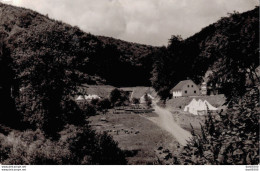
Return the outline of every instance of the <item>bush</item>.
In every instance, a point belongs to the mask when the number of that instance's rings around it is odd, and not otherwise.
[[[109,135],[105,134],[98,135],[86,125],[84,126],[78,127],[74,125],[66,125],[64,129],[59,133],[60,139],[56,141],[46,138],[43,132],[39,130],[34,131],[28,130],[30,131],[19,132],[13,131],[7,136],[0,134],[0,163],[8,165],[39,165],[43,164],[46,165],[50,164],[54,165],[69,164],[126,164],[125,154],[118,148],[117,144]]]
[[[79,104],[80,108],[83,112],[86,117],[91,116],[93,116],[97,114],[97,110],[96,106],[93,105],[88,103],[86,100],[84,103]]]
[[[112,106],[116,106],[129,105],[129,96],[128,92],[123,91],[118,89],[113,89],[115,90],[111,91],[110,97],[110,101]]]
[[[140,104],[140,99],[136,98],[133,98],[132,101],[133,104]]]
[[[217,115],[213,115],[209,114],[205,122],[205,126],[201,126],[201,135],[195,134],[193,130],[193,139],[185,146],[183,151],[179,157],[179,163],[182,164],[237,164],[250,165],[259,163],[259,113],[260,109],[259,104],[259,90],[255,87],[247,92],[239,102],[239,103],[230,102],[229,109],[225,112],[221,112]]]
[[[6,137],[2,137],[0,143],[0,153],[4,154],[0,161],[2,164],[11,165],[23,165],[36,164],[34,165],[41,164],[63,164],[65,160],[70,159],[70,153],[68,149],[61,146],[58,146],[56,142],[45,138],[44,134],[39,130],[35,131],[16,132],[12,132]]]
[[[92,99],[90,103],[95,106],[95,104],[96,106],[99,101],[99,99]]]
[[[83,127],[76,127],[72,125],[68,125],[61,133],[61,138],[59,142],[62,147],[65,144],[70,149],[73,157],[71,161],[74,161],[71,163],[82,164],[126,164],[127,162],[124,154],[118,147],[117,143],[113,140],[111,136],[107,135],[106,133],[102,134],[97,134],[87,126]]]
[[[109,99],[105,98],[106,99],[102,99],[97,102],[97,107],[99,111],[106,111],[111,108],[111,101],[110,103]]]
[[[144,98],[145,102],[148,107],[151,107],[152,101],[152,99],[146,94],[145,93]]]
[[[118,143],[117,143],[114,141],[113,140],[111,136],[110,136],[106,133],[105,133],[101,135],[97,135],[97,147],[98,147],[94,154],[92,156],[92,162],[96,164],[107,165],[118,165],[127,164],[127,160],[125,159],[125,155],[123,151],[121,151],[118,147]]]

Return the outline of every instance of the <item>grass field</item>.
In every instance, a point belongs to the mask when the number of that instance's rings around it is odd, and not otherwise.
[[[164,164],[169,164],[173,162],[171,155],[172,154],[178,153],[179,149],[181,148],[179,144],[172,135],[165,131],[160,128],[152,122],[145,118],[148,117],[157,117],[157,114],[151,113],[146,114],[113,114],[101,115],[93,116],[88,119],[91,123],[92,128],[93,128],[98,132],[102,132],[106,131],[112,136],[114,140],[118,142],[119,147],[123,150],[132,151],[127,158],[129,164],[160,164],[157,159]]]
[[[193,130],[191,128],[191,124],[194,129],[196,133],[198,133],[200,132],[201,124],[203,125],[205,121],[205,116],[194,115],[187,112],[182,111],[182,110],[177,109],[174,109],[170,110],[173,115],[174,121],[184,129],[189,131]]]

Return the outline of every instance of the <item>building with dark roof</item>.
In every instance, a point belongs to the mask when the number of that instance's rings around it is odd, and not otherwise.
[[[191,80],[182,80],[184,81],[180,81],[171,91],[171,92],[173,96],[173,98],[181,97],[186,96],[199,96],[200,94],[200,90],[198,86]]]

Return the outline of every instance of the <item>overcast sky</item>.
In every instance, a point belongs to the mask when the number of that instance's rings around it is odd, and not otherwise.
[[[11,4],[32,9],[43,14],[48,14],[50,18],[61,20],[74,26],[76,25],[84,31],[97,35],[101,35],[108,36],[128,41],[154,45],[167,45],[169,38],[173,35],[180,35],[184,38],[191,36],[195,33],[200,31],[204,27],[215,22],[222,17],[234,11],[244,12],[252,9],[259,4],[258,0],[0,0]]]

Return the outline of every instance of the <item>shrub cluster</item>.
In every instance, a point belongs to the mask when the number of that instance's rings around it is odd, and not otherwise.
[[[115,89],[111,92],[110,97],[110,101],[112,106],[124,106],[129,104],[129,93],[122,90],[116,89]]]
[[[259,92],[258,88],[254,87],[247,92],[240,101],[235,100],[230,103],[227,111],[214,115],[209,113],[205,122],[205,126],[201,126],[201,134],[195,134],[193,130],[193,138],[187,145],[179,156],[179,160],[174,163],[183,164],[239,164],[247,165],[252,164],[259,164],[259,113],[260,109],[259,104]]]
[[[60,138],[56,141],[46,137],[43,132],[39,130],[39,129],[35,131],[29,130],[22,132],[17,132],[13,131],[7,136],[0,134],[0,164],[17,165],[31,165],[33,164],[38,165],[45,164],[46,165],[77,164],[126,164],[125,155],[118,147],[111,137],[106,134],[98,135],[87,126],[82,127],[78,127],[73,125],[67,125],[60,133]]]

